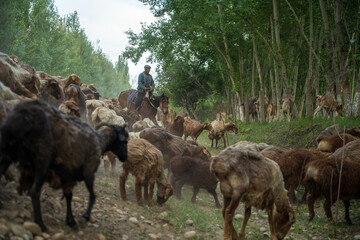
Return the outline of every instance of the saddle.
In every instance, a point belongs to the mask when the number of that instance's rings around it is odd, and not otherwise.
[[[134,103],[135,103],[137,96],[138,91],[136,90],[132,91],[128,96],[128,104],[127,108],[130,109],[130,106]]]

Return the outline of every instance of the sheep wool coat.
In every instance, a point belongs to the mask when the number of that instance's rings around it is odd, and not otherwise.
[[[140,177],[142,181],[146,179],[149,180],[154,179],[155,181],[158,177],[159,173],[163,172],[163,156],[161,152],[154,146],[151,143],[144,139],[131,139],[128,143],[128,157],[127,161],[123,163],[123,167],[133,174],[135,176]]]

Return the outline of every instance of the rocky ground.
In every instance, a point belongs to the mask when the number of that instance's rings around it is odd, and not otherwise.
[[[55,191],[44,185],[41,196],[41,203],[43,220],[48,229],[48,233],[42,233],[37,225],[33,223],[33,217],[31,199],[25,195],[17,195],[17,182],[6,182],[3,177],[0,182],[0,200],[3,204],[0,208],[0,239],[18,240],[23,239],[51,239],[55,240],[70,239],[93,239],[97,240],[110,239],[130,240],[137,239],[223,239],[223,221],[220,209],[215,208],[213,197],[205,191],[201,190],[195,204],[190,203],[191,193],[191,187],[185,186],[183,190],[183,198],[179,200],[173,197],[162,206],[156,205],[152,207],[144,206],[138,206],[135,201],[134,188],[134,179],[131,175],[126,185],[128,200],[123,202],[120,198],[118,177],[121,171],[121,165],[118,161],[115,176],[105,176],[102,163],[96,175],[95,190],[97,196],[90,222],[86,222],[80,217],[87,206],[88,192],[83,182],[76,184],[73,195],[73,213],[80,229],[75,230],[67,226],[65,221],[66,209],[66,203],[62,196],[61,191]],[[326,219],[322,206],[322,201],[316,203],[316,217],[310,224],[307,220],[307,208],[305,204],[294,206],[297,221],[285,239],[309,239],[313,240],[326,239],[360,239],[360,203],[352,201],[350,211],[350,215],[353,221],[353,226],[348,226],[344,220],[344,208],[341,202],[339,208],[338,223],[336,227]],[[269,239],[269,229],[266,212],[253,209],[251,217],[246,229],[247,239]],[[236,230],[241,226],[244,206],[240,204],[236,212],[234,223]],[[212,154],[217,154],[220,150],[211,149]],[[222,204],[222,196],[218,189],[218,196]],[[337,209],[333,208],[334,217]]]

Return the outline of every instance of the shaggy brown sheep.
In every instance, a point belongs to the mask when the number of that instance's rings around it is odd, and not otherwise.
[[[1,134],[0,153],[0,177],[11,163],[19,162],[21,173],[19,192],[27,190],[31,196],[34,212],[34,221],[41,227],[42,231],[47,231],[42,219],[40,204],[40,196],[42,187],[45,181],[54,189],[62,188],[67,204],[66,223],[73,228],[77,226],[71,210],[72,190],[77,181],[84,181],[90,194],[88,206],[83,216],[88,222],[96,196],[93,189],[95,174],[100,163],[100,156],[107,151],[113,151],[122,162],[127,160],[127,141],[128,133],[123,127],[102,124],[97,132],[86,123],[75,117],[64,113],[52,106],[38,100],[33,100],[18,104],[8,116],[0,127]]]
[[[224,239],[245,239],[245,228],[251,214],[251,207],[253,206],[259,209],[265,209],[268,214],[268,219],[270,227],[271,239],[283,239],[290,229],[291,225],[295,222],[295,213],[291,206],[287,197],[287,192],[285,188],[281,171],[277,163],[269,159],[262,156],[256,152],[250,151],[244,148],[232,147],[230,146],[217,155],[213,157],[210,168],[220,182],[220,188],[224,198],[223,215],[225,223],[224,230]],[[238,206],[240,201],[245,203],[245,214],[239,236],[234,228],[233,223],[234,212]]]
[[[122,164],[123,170],[119,178],[120,186],[120,194],[122,199],[126,200],[125,184],[129,173],[132,173],[136,179],[135,186],[136,198],[138,205],[143,205],[141,188],[144,187],[144,197],[148,202],[149,207],[153,205],[153,193],[155,182],[158,188],[157,197],[157,202],[160,204],[164,204],[173,193],[172,187],[168,182],[164,173],[163,167],[163,157],[160,151],[145,139],[133,139],[128,142],[128,160]],[[148,191],[148,187],[150,184],[150,194]]]
[[[9,56],[5,54],[0,52],[0,80],[3,84],[11,89],[15,93],[21,96],[28,97],[26,98],[36,99],[37,97],[36,95],[38,92],[40,85],[39,79],[33,74],[24,69],[18,64],[12,60]]]
[[[132,131],[137,132],[142,131],[140,130],[144,130],[144,129],[149,127],[146,121],[142,120],[140,120],[136,122],[132,125]]]

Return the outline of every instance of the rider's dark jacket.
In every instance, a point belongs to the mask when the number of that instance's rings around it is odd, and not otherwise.
[[[138,77],[138,86],[137,90],[141,93],[144,88],[154,88],[154,81],[152,77],[152,75],[148,74],[144,71],[145,72],[140,73]]]

